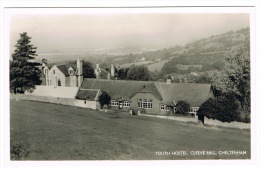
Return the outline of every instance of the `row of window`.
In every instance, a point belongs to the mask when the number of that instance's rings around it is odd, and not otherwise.
[[[153,105],[152,100],[148,99],[139,99],[138,102],[138,108],[151,109],[153,108]],[[160,110],[165,111],[170,111],[170,107],[165,104],[161,104],[160,106]],[[119,102],[115,100],[111,100],[111,106],[119,106]],[[199,107],[191,107],[190,110],[190,112],[192,112],[196,113],[198,111]],[[126,101],[123,101],[123,107],[130,107],[130,102]],[[173,111],[176,112],[176,107],[175,108],[174,106]]]
[[[171,108],[164,104],[161,104],[160,107],[161,110],[165,111],[169,111],[170,109]]]
[[[150,99],[139,99],[138,102],[138,108],[151,109],[153,108],[152,100]]]
[[[162,104],[160,106],[160,110],[165,111],[169,111],[170,109],[170,107],[166,106],[168,105]],[[190,108],[189,112],[196,113],[198,111],[199,107],[190,107]],[[177,108],[175,107],[174,106],[173,111],[176,112]]]
[[[119,102],[115,100],[111,100],[111,106],[118,106],[119,104]],[[123,107],[130,107],[130,102],[126,101],[123,101]]]

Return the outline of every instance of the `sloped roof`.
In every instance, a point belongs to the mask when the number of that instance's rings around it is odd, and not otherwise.
[[[111,99],[118,99],[122,97],[123,97],[124,100],[130,100],[131,95],[145,85],[151,84],[154,82],[142,81],[132,81],[122,80],[118,80],[112,81],[114,80],[98,79],[93,79],[85,78],[81,86],[81,88],[86,89],[100,89],[101,91],[105,91],[110,95]]]
[[[155,84],[157,87],[163,99],[163,102],[167,104],[174,102],[173,101],[178,102],[176,101],[184,100],[188,102],[192,106],[199,106],[204,102],[210,97],[211,97],[211,85],[209,84],[186,83],[174,83],[168,84],[161,82],[155,82]]]
[[[146,90],[151,93],[165,104],[170,104],[177,101],[184,100],[191,104],[191,106],[199,106],[208,99],[211,95],[211,84],[183,83],[175,83],[167,84],[164,82],[139,81],[115,80],[116,81],[111,80],[101,79],[93,79],[85,78],[82,84],[81,88],[86,89],[99,89],[106,92],[110,95],[111,99],[118,99],[122,97],[124,100],[128,100],[138,92],[143,92]]]
[[[154,95],[158,100],[162,100],[162,97],[156,86],[154,82],[148,84],[146,84],[140,88],[135,92],[133,92],[131,96],[130,97],[130,98],[134,96],[136,93],[141,92],[148,92]]]
[[[68,70],[66,66],[67,65],[57,65],[57,67],[66,77],[69,76]]]
[[[79,89],[79,90],[76,96],[76,99],[87,100],[93,101],[96,100],[97,95],[99,90],[85,89]]]

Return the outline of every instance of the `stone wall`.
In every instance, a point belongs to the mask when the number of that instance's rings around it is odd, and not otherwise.
[[[218,120],[209,119],[205,117],[204,118],[204,125],[219,126],[233,128],[246,129],[250,129],[251,125],[252,124],[248,123],[236,122],[236,121],[228,123],[229,122],[222,122]]]
[[[98,103],[95,101],[86,101],[86,105],[84,100],[80,100],[69,98],[52,97],[46,96],[27,95],[26,95],[22,95],[24,96],[18,98],[21,100],[25,100],[36,101],[50,103],[65,105],[80,107],[85,108],[94,109],[94,110],[98,109]]]
[[[70,87],[56,86],[58,87],[50,86],[46,86],[36,85],[34,90],[31,93],[28,91],[25,92],[25,95],[43,96],[52,97],[69,98],[75,98],[76,95],[78,91],[78,87]]]

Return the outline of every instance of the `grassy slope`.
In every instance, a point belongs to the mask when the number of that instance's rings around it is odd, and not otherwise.
[[[250,158],[250,133],[237,130],[225,129],[210,129],[193,125],[189,125],[169,120],[138,116],[132,116],[121,114],[100,112],[68,106],[66,106],[35,102],[11,100],[11,108],[10,112],[11,118],[11,136],[11,144],[20,143],[31,152],[28,157],[29,160],[93,160],[114,159],[118,160],[125,159],[177,159],[224,158]],[[182,157],[178,156],[156,156],[155,151],[175,151],[178,150],[184,150],[188,151],[193,150],[247,150],[248,155],[246,156],[187,156]]]
[[[151,64],[147,66],[149,71],[150,71],[154,72],[155,70],[160,71],[161,71],[161,70],[165,63],[169,62],[169,60],[162,60],[162,61]]]

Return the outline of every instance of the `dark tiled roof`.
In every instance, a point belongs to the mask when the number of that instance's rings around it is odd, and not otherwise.
[[[67,65],[57,65],[57,67],[66,77],[69,76],[68,70],[66,66]]]
[[[105,91],[110,95],[111,99],[118,99],[122,97],[123,97],[124,100],[129,100],[132,94],[138,90],[143,86],[146,85],[151,84],[154,82],[142,81],[132,81],[120,80],[116,80],[96,79],[91,79],[87,78],[89,79],[84,79],[81,88],[88,89],[100,89],[101,91]]]
[[[175,104],[177,101],[184,100],[191,104],[191,106],[200,106],[204,102],[210,97],[212,96],[211,89],[211,84],[181,83],[175,83],[167,84],[164,82],[139,81],[116,80],[116,81],[111,80],[99,79],[84,79],[81,88],[88,89],[99,89],[106,92],[110,95],[112,99],[117,99],[123,97],[124,100],[130,100],[130,98],[140,91],[146,90],[152,93],[156,97],[164,103],[169,104],[173,103],[174,100]]]
[[[178,102],[176,101],[184,100],[188,102],[192,106],[199,106],[204,102],[210,97],[212,96],[211,89],[211,85],[209,84],[186,83],[174,83],[168,84],[161,82],[156,82],[155,84],[157,87],[160,93],[163,98],[163,102],[168,104],[174,102],[172,101]]]
[[[93,101],[95,100],[98,93],[98,90],[85,89],[83,90],[84,89],[79,89],[79,90],[76,96],[76,99],[87,100]]]

